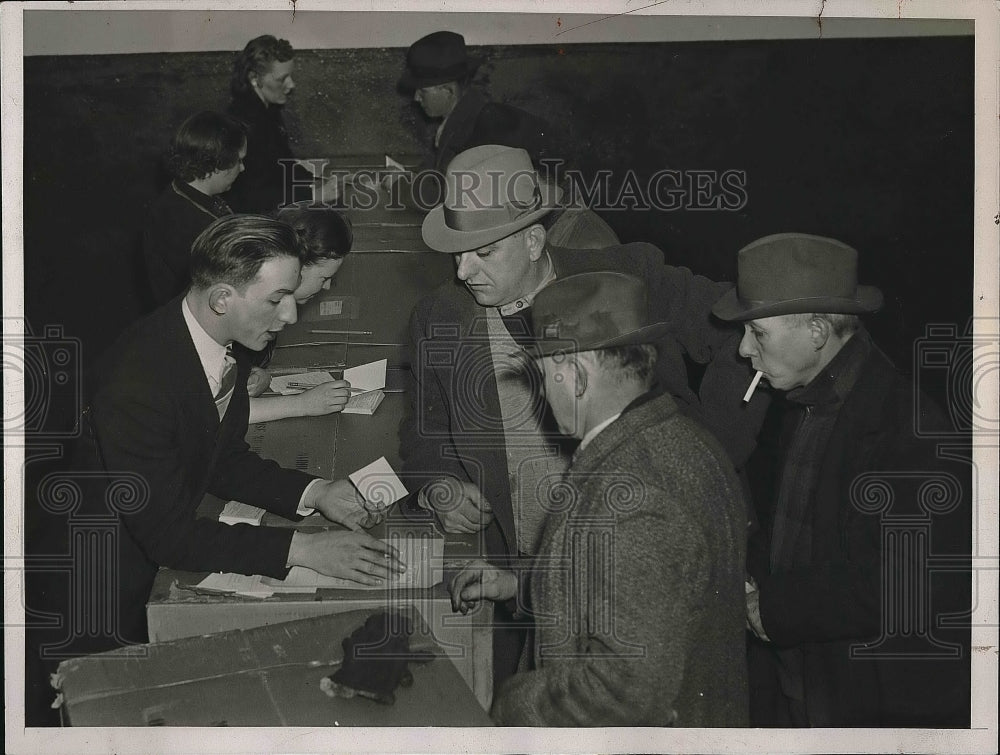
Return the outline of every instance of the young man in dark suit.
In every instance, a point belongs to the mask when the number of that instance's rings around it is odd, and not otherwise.
[[[260,459],[245,443],[249,408],[246,384],[251,365],[229,348],[234,343],[259,351],[297,317],[294,293],[300,279],[300,240],[285,223],[259,216],[229,216],[215,221],[193,243],[190,290],[134,325],[110,350],[99,371],[87,417],[102,469],[111,478],[123,472],[136,482],[135,504],[117,512],[120,640],[138,642],[145,640],[145,603],[158,566],[282,577],[296,564],[365,584],[376,584],[401,566],[394,560],[392,549],[361,530],[374,523],[349,480],[328,481]],[[194,515],[205,493],[256,505],[292,520],[315,510],[348,529],[308,533],[288,529],[224,524]]]

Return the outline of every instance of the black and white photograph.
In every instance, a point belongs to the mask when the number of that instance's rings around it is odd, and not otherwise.
[[[433,2],[99,0],[0,4],[2,66],[5,752],[291,752],[996,752],[997,726],[1000,170],[1000,10],[985,0],[674,2]]]

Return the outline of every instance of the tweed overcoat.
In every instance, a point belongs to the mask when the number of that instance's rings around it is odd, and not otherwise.
[[[499,723],[517,726],[744,726],[748,723],[744,616],[744,570],[746,547],[746,509],[739,482],[725,452],[711,435],[679,411],[671,396],[663,395],[641,403],[641,397],[577,454],[550,506],[539,553],[526,578],[531,579],[526,601],[536,623],[530,661],[503,685],[495,697],[492,714]]]

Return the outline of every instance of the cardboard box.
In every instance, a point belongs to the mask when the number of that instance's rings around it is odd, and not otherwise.
[[[295,620],[361,610],[372,612],[414,605],[426,623],[431,637],[445,655],[450,658],[483,707],[488,709],[492,698],[492,603],[483,600],[469,615],[453,614],[448,593],[442,583],[428,590],[401,590],[363,591],[320,589],[314,594],[277,594],[265,600],[228,595],[201,594],[190,590],[208,574],[161,569],[157,576],[147,608],[150,642],[159,643],[206,634],[278,624]]]
[[[365,698],[330,698],[321,690],[320,681],[336,671],[343,659],[342,641],[374,612],[370,609],[148,645],[66,661],[59,665],[58,679],[65,719],[76,726],[490,726],[490,719],[460,675],[415,614],[411,650],[434,652],[434,659],[426,663],[410,663],[413,685],[396,689],[396,703],[387,706]]]

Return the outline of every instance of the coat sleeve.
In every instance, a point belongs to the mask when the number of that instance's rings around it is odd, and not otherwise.
[[[586,632],[582,654],[575,643],[542,649],[539,668],[514,675],[498,690],[491,714],[498,724],[516,726],[658,726],[671,725],[692,639],[693,616],[699,609],[699,599],[709,581],[708,544],[697,534],[699,528],[675,521],[675,530],[687,532],[690,537],[671,537],[671,548],[664,548],[664,520],[644,514],[618,520],[615,533],[616,547],[613,588],[603,590],[613,598],[598,605],[598,610],[611,612],[603,618],[578,604],[537,605],[541,597],[534,594],[533,612],[561,613],[562,622],[579,621]],[[593,586],[601,571],[611,572],[610,562],[602,562],[593,551],[583,557],[579,583]],[[671,585],[670,600],[650,600],[647,579]],[[647,489],[647,493],[663,498],[666,492]]]
[[[740,357],[738,351],[743,328],[715,318],[710,311],[715,302],[733,286],[728,282],[716,282],[693,273],[687,268],[664,265],[655,247],[647,247],[657,254],[646,253],[650,298],[656,320],[669,323],[677,343],[692,362],[705,366],[698,390],[697,417],[720,440],[737,467],[743,467],[753,450],[770,401],[765,390],[757,390],[749,403],[743,403],[742,398],[754,375],[749,360]]]
[[[92,403],[93,425],[105,471],[112,475],[118,469],[137,473],[144,479],[147,496],[121,515],[125,527],[151,560],[161,566],[197,571],[224,571],[282,577],[287,574],[286,564],[292,530],[241,525],[230,526],[194,515],[202,492],[184,461],[178,447],[179,436],[178,413],[168,397],[119,381],[98,392]]]
[[[428,358],[429,326],[432,320],[432,300],[426,299],[417,304],[411,315],[409,353],[410,368],[407,378],[407,391],[410,401],[409,410],[400,427],[400,453],[402,461],[402,478],[408,489],[417,490],[430,480],[449,475],[461,481],[473,482],[459,459],[452,437],[452,420],[450,414],[448,390],[443,382],[448,376],[439,374],[438,366],[447,369],[448,365],[433,365],[434,360]],[[441,340],[439,349],[435,346],[434,352],[445,357],[449,344]],[[458,357],[453,351],[452,360]]]

